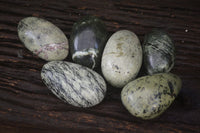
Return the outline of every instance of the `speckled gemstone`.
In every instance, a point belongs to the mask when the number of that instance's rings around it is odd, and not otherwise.
[[[106,80],[113,86],[119,88],[124,87],[125,85],[136,77],[141,67],[142,63],[142,48],[139,40],[136,34],[130,31],[126,30],[120,30],[112,35],[109,39],[105,47],[103,52],[101,65],[102,71],[103,74]]]
[[[92,70],[86,67],[76,64],[68,62],[62,61],[53,61],[44,65],[42,69],[41,74],[42,79],[48,88],[59,98],[65,102],[66,102],[74,106],[81,107],[91,107],[98,104],[102,101],[105,96],[106,92],[106,84],[104,80],[99,74]]]
[[[169,36],[168,34],[161,30],[156,29],[151,32],[145,35],[143,46],[144,56],[144,65],[147,71],[147,73],[151,75],[157,73],[168,72],[172,69],[174,65],[175,55],[175,49],[174,44],[172,40]]]
[[[105,26],[101,20],[96,17],[92,16],[88,16],[83,18],[74,24],[70,38],[70,47],[73,61],[76,63],[86,66],[93,69],[93,68],[97,67],[100,63],[101,57],[107,38],[107,32]]]
[[[18,25],[18,35],[20,40],[24,43],[25,47],[31,51],[33,53],[43,59],[47,61],[58,60],[62,60],[66,58],[68,54],[68,49],[69,45],[68,44],[68,40],[62,31],[57,27],[53,24],[46,20],[40,18],[34,17],[28,17],[21,20]]]
[[[143,119],[151,119],[156,117],[163,113],[171,104],[174,100],[178,94],[181,88],[182,83],[180,78],[177,76],[173,74],[169,73],[160,73],[150,76],[145,76],[137,79],[131,82],[124,87],[121,93],[121,99],[123,104],[128,111],[133,115],[137,117],[139,117]]]

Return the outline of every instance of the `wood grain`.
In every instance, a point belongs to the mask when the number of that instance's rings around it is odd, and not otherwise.
[[[43,0],[39,1],[27,0],[0,0],[0,131],[5,133],[10,132],[14,133],[21,132],[109,132],[165,132],[177,133],[184,132],[200,132],[200,62],[200,7],[198,0],[183,0],[179,1],[169,0],[162,1],[158,0],[151,0],[147,1],[141,0],[100,0],[72,0]],[[122,105],[120,98],[121,89],[117,89],[108,85],[108,91],[106,97],[102,103],[95,107],[86,109],[76,108],[64,103],[54,96],[41,81],[40,72],[41,68],[46,62],[34,55],[25,48],[19,40],[17,33],[17,24],[22,18],[30,16],[37,16],[48,20],[63,30],[69,39],[72,26],[78,19],[85,15],[94,15],[100,17],[105,23],[110,34],[121,29],[127,29],[136,33],[142,42],[145,33],[149,32],[153,28],[161,28],[167,31],[175,41],[176,49],[176,62],[172,72],[180,76],[183,81],[183,85],[182,90],[177,98],[170,108],[162,115],[158,118],[152,120],[146,121],[131,116],[128,112]],[[69,55],[66,60],[71,61],[71,57]],[[100,67],[96,70],[100,73]],[[144,73],[142,68],[140,75]]]

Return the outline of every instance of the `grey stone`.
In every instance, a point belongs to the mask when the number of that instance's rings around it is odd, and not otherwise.
[[[76,64],[64,61],[53,61],[44,65],[42,69],[41,74],[42,79],[48,88],[59,98],[65,102],[66,102],[74,106],[81,107],[90,107],[94,106],[98,104],[102,101],[105,96],[106,92],[106,84],[104,80],[99,74],[92,70],[86,67]]]

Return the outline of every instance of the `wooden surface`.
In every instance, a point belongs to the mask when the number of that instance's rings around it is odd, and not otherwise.
[[[6,133],[25,132],[39,133],[40,132],[120,132],[169,132],[173,133],[190,132],[200,132],[200,38],[200,5],[198,0],[169,0],[165,1],[159,0],[135,0],[131,1],[125,0],[65,0],[61,1],[57,0],[41,0],[40,2],[32,0],[0,0],[0,132]],[[136,33],[142,42],[145,33],[154,28],[162,28],[167,31],[175,41],[176,49],[176,62],[172,72],[180,76],[183,81],[183,87],[178,97],[169,109],[161,117],[151,120],[146,121],[132,117],[122,105],[120,98],[121,89],[112,88],[108,84],[108,91],[106,97],[102,103],[95,107],[86,109],[76,108],[64,103],[54,96],[41,81],[40,72],[42,67],[46,62],[35,56],[24,47],[17,36],[17,24],[22,18],[30,16],[35,16],[47,19],[62,29],[69,39],[72,26],[74,22],[84,15],[95,15],[101,18],[105,23],[110,34],[121,29],[127,29]],[[71,57],[69,55],[66,60],[71,61]],[[99,67],[98,72],[101,72]]]

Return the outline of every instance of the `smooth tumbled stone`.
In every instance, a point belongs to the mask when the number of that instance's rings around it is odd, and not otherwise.
[[[43,59],[47,61],[58,60],[62,60],[66,58],[68,54],[69,49],[68,40],[62,31],[57,27],[53,24],[46,20],[40,18],[34,17],[28,17],[21,20],[18,25],[18,35],[20,40],[24,43],[25,47],[31,51],[33,53]]]
[[[137,117],[139,117],[143,119],[151,119],[156,117],[163,113],[171,104],[174,100],[178,94],[181,88],[182,83],[180,78],[177,76],[173,74],[169,73],[160,73],[150,76],[145,76],[137,79],[131,82],[124,87],[121,93],[121,99],[123,104],[128,111],[133,115]]]
[[[172,69],[174,65],[175,55],[175,49],[174,44],[172,40],[169,36],[168,34],[161,30],[154,30],[149,33],[145,35],[144,42],[143,42],[144,60],[144,65],[146,69],[147,73],[151,75],[157,73],[168,72]]]
[[[127,30],[122,30],[113,34],[109,39],[105,47],[103,52],[101,66],[102,72],[105,78],[112,86],[120,88],[120,87],[124,87],[125,85],[136,77],[140,69],[142,62],[142,50],[140,42],[138,38],[135,33],[132,32]]]
[[[65,102],[66,102],[74,106],[81,107],[90,107],[96,105],[102,101],[106,93],[106,84],[104,80],[99,74],[92,70],[86,67],[76,64],[68,62],[62,61],[53,61],[44,65],[42,69],[41,74],[42,79],[48,88],[59,98]]]
[[[70,48],[72,56],[72,58],[74,62],[88,67],[93,69],[93,68],[98,66],[100,63],[101,57],[107,38],[107,32],[105,26],[101,20],[96,17],[92,16],[89,16],[85,17],[80,20],[73,25],[72,32],[70,38]]]

